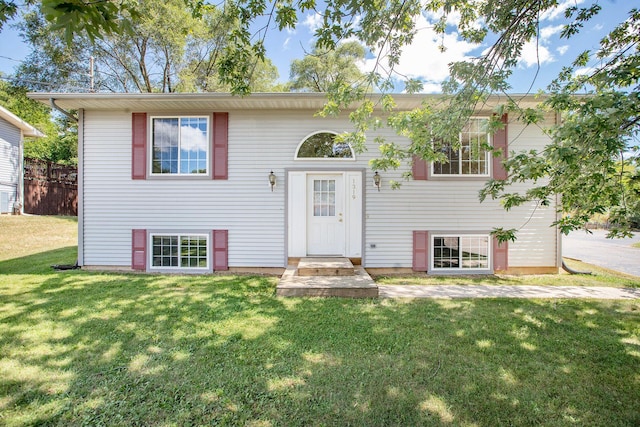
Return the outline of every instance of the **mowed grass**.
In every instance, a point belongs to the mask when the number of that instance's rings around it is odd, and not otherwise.
[[[481,426],[508,425],[581,425],[640,426],[640,301],[479,299],[475,300],[374,300],[275,298],[276,278],[253,276],[179,276],[51,271],[49,264],[54,253],[58,263],[73,263],[76,249],[71,247],[0,261],[0,425],[99,425],[122,426],[244,425],[255,426],[386,425]]]
[[[25,256],[62,248],[77,247],[77,217],[31,216],[0,215],[0,261],[19,258]]]

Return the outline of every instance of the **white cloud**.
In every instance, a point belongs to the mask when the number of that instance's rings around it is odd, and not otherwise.
[[[564,25],[558,25],[556,26],[551,26],[543,27],[540,31],[540,36],[542,40],[546,41],[552,36],[560,32],[564,27]]]
[[[541,45],[537,45],[535,41],[529,41],[523,45],[520,58],[520,63],[527,68],[533,66],[541,65],[545,63],[553,62],[554,59],[549,50],[545,46]]]
[[[206,131],[200,127],[201,123],[193,123],[190,125],[183,122],[179,127],[177,119],[155,119],[153,124],[154,142],[154,148],[166,152],[176,148],[180,139],[180,149],[188,151],[206,151],[208,145],[208,141]]]
[[[596,68],[592,67],[586,67],[582,68],[575,70],[574,75],[577,76],[586,75],[594,73],[596,70]]]
[[[191,151],[198,152],[196,151],[206,152],[207,147],[208,143],[206,132],[200,129],[190,126],[184,126],[184,124],[181,128],[181,150]]]
[[[305,19],[302,23],[302,25],[308,28],[310,32],[314,32],[322,25],[323,19],[322,15],[318,13],[314,13],[312,14],[308,14]]]
[[[452,27],[457,29],[462,17],[461,13],[455,9],[446,14],[441,7],[437,12],[430,11],[424,12],[424,16],[429,24],[430,25],[439,22],[442,16],[445,15],[445,22],[447,27]],[[480,17],[469,24],[470,27],[476,29],[480,29],[484,27],[485,19],[484,17]]]
[[[443,41],[441,34],[436,34],[433,28],[433,24],[424,17],[419,17],[415,27],[420,29],[414,37],[413,42],[404,48],[398,65],[394,67],[395,72],[408,77],[422,79],[424,82],[425,92],[440,92],[440,84],[449,74],[449,63],[468,59],[468,54],[479,46],[462,40],[454,33],[446,34]],[[367,59],[364,65],[364,71],[372,71],[377,63],[377,53],[374,51],[375,58]],[[383,69],[379,71],[390,70],[384,55],[380,55],[380,65]],[[442,42],[447,49],[442,53],[439,48]]]
[[[442,88],[441,83],[425,83],[423,86],[422,93],[432,94],[436,93],[440,93],[442,92]]]
[[[564,17],[564,14],[567,8],[571,6],[576,6],[584,2],[584,0],[565,0],[560,2],[557,6],[546,11],[540,16],[540,21],[554,20],[560,17]]]
[[[458,23],[459,23],[461,18],[461,14],[456,10],[452,10],[450,13],[446,14],[446,25],[453,26],[457,27]],[[441,8],[438,12],[428,11],[425,16],[429,22],[435,22],[439,21],[444,12]]]
[[[287,37],[283,43],[282,47],[284,51],[289,49],[289,46],[288,46],[291,40],[291,37]]]
[[[556,49],[560,56],[564,55],[569,49],[571,47],[568,45],[561,45],[563,46],[558,46]]]

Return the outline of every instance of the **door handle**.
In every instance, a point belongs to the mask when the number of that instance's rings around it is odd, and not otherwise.
[[[338,222],[343,222],[343,220],[342,213],[339,213]]]

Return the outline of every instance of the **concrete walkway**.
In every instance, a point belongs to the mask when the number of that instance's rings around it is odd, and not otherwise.
[[[281,277],[275,295],[285,297],[299,297],[303,296],[318,297],[385,298],[423,298],[442,299],[465,298],[572,298],[614,300],[629,300],[640,299],[640,289],[604,287],[556,286],[524,286],[476,285],[437,285],[433,286],[411,285],[377,285],[365,269],[361,266],[354,267],[348,260],[352,275],[317,276],[317,275],[306,276],[297,274],[300,266],[290,265]],[[326,270],[335,270],[343,260],[327,260],[307,259],[302,265],[314,273]]]
[[[482,285],[451,285],[435,286],[379,285],[379,298],[441,298],[445,299],[460,298],[576,298],[599,299],[620,299],[624,300],[635,299],[640,299],[640,289],[601,287],[548,286],[504,286]]]

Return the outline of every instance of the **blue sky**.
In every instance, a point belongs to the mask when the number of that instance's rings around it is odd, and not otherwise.
[[[559,37],[564,20],[564,11],[568,5],[590,5],[592,0],[559,0],[560,6],[555,10],[541,17],[540,32],[541,37],[537,46],[533,43],[525,47],[522,57],[511,81],[513,93],[522,93],[544,89],[560,70],[562,66],[572,61],[580,52],[597,48],[600,40],[616,25],[626,19],[631,8],[640,6],[640,0],[603,0],[599,2],[603,9],[597,17],[587,24],[580,34],[568,40]],[[425,86],[425,92],[432,93],[438,92],[440,83],[447,75],[447,66],[449,62],[480,54],[489,46],[485,45],[472,45],[459,39],[455,31],[455,25],[450,25],[444,40],[446,52],[440,52],[438,46],[441,42],[440,37],[434,34],[432,25],[438,17],[427,15],[420,18],[417,24],[419,30],[412,45],[406,48],[397,71],[405,75],[423,79]],[[309,13],[300,16],[299,23],[295,30],[287,30],[280,32],[276,29],[270,29],[266,39],[267,55],[278,68],[281,82],[289,78],[289,68],[291,60],[303,57],[305,50],[310,52],[313,32],[319,23],[319,17]],[[0,71],[6,75],[11,75],[15,66],[29,54],[28,47],[21,42],[18,32],[6,24],[0,35]],[[361,67],[366,70],[371,69],[374,63],[373,54]],[[450,21],[455,24],[456,17],[452,14]]]

